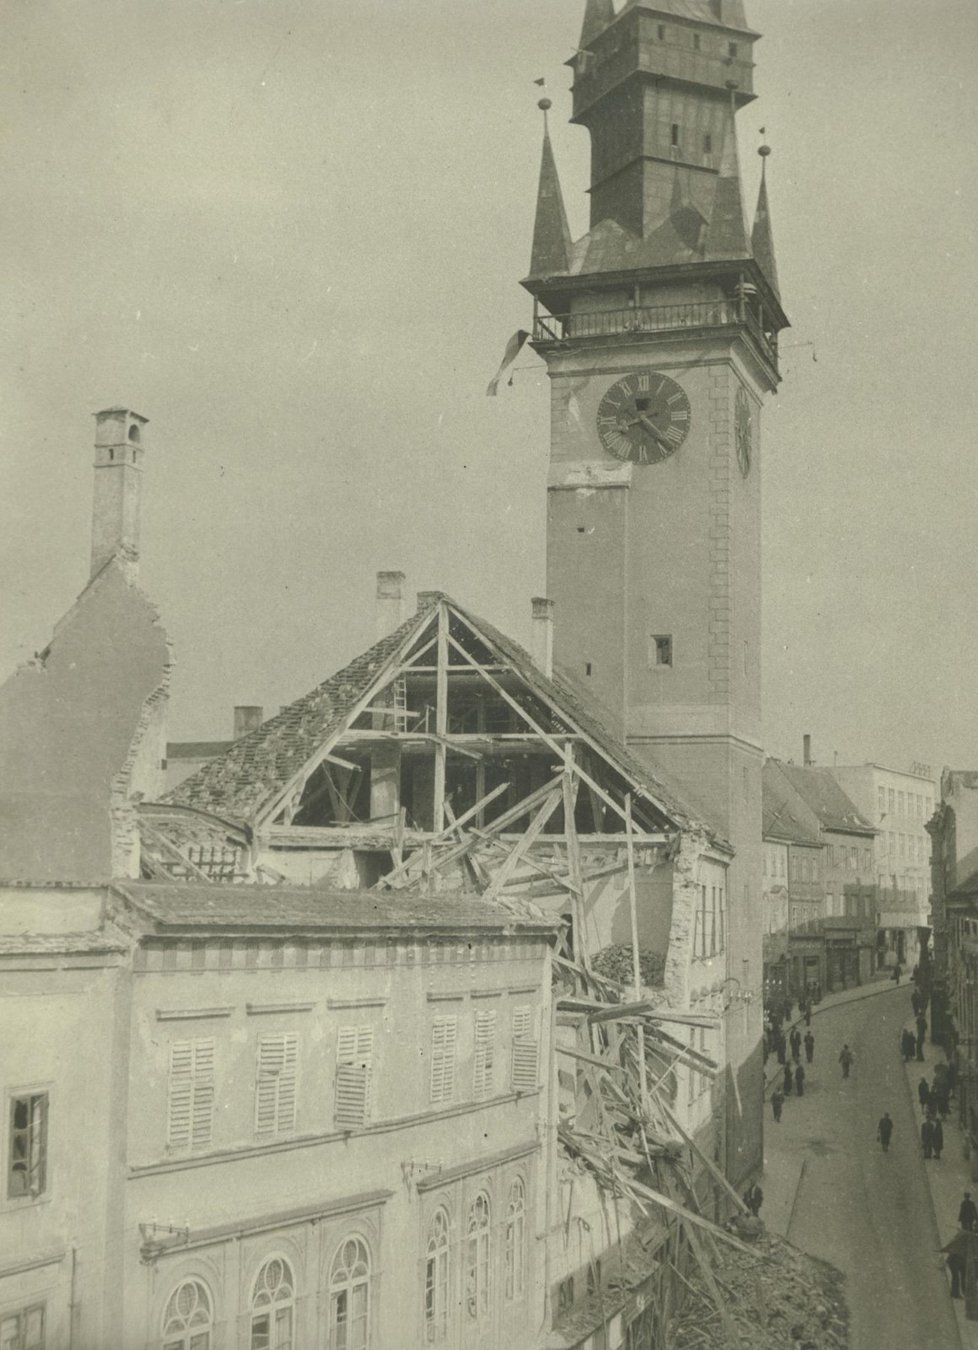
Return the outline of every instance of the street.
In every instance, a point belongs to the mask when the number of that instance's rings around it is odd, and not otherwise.
[[[837,1266],[846,1275],[851,1317],[851,1350],[880,1350],[904,1346],[922,1350],[947,1350],[960,1344],[923,1167],[943,1167],[943,1162],[924,1163],[918,1141],[917,1113],[912,1106],[899,1049],[899,1035],[909,1012],[910,988],[905,984],[886,992],[828,1009],[814,1017],[815,1063],[806,1066],[805,1097],[786,1099],[782,1124],[774,1124],[769,1107],[765,1124],[765,1175],[772,1194],[784,1189],[784,1179],[801,1175],[796,1198],[786,1218],[787,1236],[800,1248]],[[875,1137],[882,1112],[889,1111],[895,1125],[889,1151],[885,1155]],[[856,1056],[849,1081],[843,1080],[837,1056],[846,1041]],[[955,1147],[955,1131],[948,1131],[948,1148]]]

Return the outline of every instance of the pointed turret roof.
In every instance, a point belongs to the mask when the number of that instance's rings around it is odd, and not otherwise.
[[[613,0],[587,0],[586,9],[579,44],[580,49],[586,49],[592,40],[608,26],[615,18]]]
[[[713,207],[704,244],[704,258],[708,261],[732,260],[750,257],[751,251],[743,202],[737,148],[735,120],[731,112],[726,131]]]
[[[743,0],[653,0],[652,7],[659,12],[695,21],[713,24],[721,24],[726,27],[749,32]],[[638,3],[648,3],[650,0],[627,0],[626,9]]]
[[[754,257],[775,294],[780,299],[779,285],[766,182],[766,159],[770,151],[765,145],[761,148],[762,160],[762,175],[752,234],[752,249]]]
[[[545,120],[543,145],[530,270],[530,277],[542,277],[568,272],[571,241],[565,208],[548,129]]]

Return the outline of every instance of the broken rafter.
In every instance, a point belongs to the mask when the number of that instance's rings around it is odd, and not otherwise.
[[[447,842],[459,832],[460,828],[490,803],[509,789],[511,785],[507,782],[500,784],[455,820],[450,827],[424,842],[431,845]],[[406,861],[379,880],[378,886],[386,886],[402,879],[415,861],[419,859],[419,852],[415,852]]]
[[[486,899],[494,899],[506,885],[524,855],[542,831],[562,799],[560,793],[554,790],[545,800],[518,843],[511,849],[507,858],[493,878],[485,894]]]
[[[144,821],[140,824],[140,833],[143,840],[155,846],[169,860],[185,868],[192,879],[210,884],[212,879],[206,872],[199,868],[173,844],[160,833]],[[168,878],[172,881],[172,873]]]
[[[444,807],[447,754],[446,739],[448,712],[448,612],[443,602],[438,604],[436,698],[435,719],[436,723],[435,764],[433,796],[433,825],[436,833],[444,830],[445,816]]]

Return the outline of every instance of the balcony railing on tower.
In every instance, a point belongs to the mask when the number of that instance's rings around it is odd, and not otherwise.
[[[766,327],[750,301],[743,299],[717,299],[661,306],[636,306],[604,311],[579,311],[563,315],[537,314],[534,319],[533,340],[540,343],[560,343],[612,336],[631,337],[638,334],[737,326],[746,326],[772,363],[777,363],[777,333]]]

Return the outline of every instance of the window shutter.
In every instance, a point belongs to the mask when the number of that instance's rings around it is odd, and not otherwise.
[[[513,1017],[512,1077],[512,1089],[520,1091],[532,1090],[538,1087],[539,1067],[538,1069],[539,1049],[537,1040],[532,1036],[532,1009],[526,1005],[514,1008]]]
[[[255,1137],[263,1137],[290,1132],[295,1129],[296,1112],[297,1037],[291,1033],[261,1038],[258,1048],[255,1113]]]
[[[447,1102],[453,1101],[454,1091],[455,1050],[457,1027],[457,1018],[453,1016],[435,1017],[432,1030],[432,1041],[430,1087],[430,1099],[432,1103]]]
[[[173,1148],[189,1147],[191,1139],[191,1116],[193,1096],[193,1043],[189,1041],[178,1041],[171,1044],[167,1144]]]
[[[496,1011],[480,1011],[475,1014],[475,1055],[474,1078],[474,1096],[476,1100],[484,1100],[492,1095],[494,1071],[494,1055],[496,1028]]]
[[[193,1108],[192,1119],[192,1147],[196,1148],[210,1145],[212,1137],[214,1094],[214,1040],[209,1038],[194,1040]]]
[[[369,1116],[373,1050],[373,1027],[369,1025],[340,1027],[338,1039],[335,1106],[334,1115],[337,1124],[351,1126],[367,1123]]]

